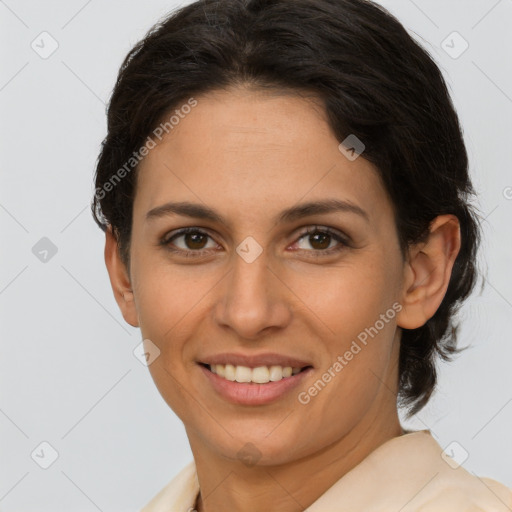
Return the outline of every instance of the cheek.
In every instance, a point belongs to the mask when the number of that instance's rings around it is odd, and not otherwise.
[[[190,397],[186,391],[190,386],[190,371],[197,371],[193,350],[198,348],[192,343],[188,343],[192,333],[196,332],[207,314],[209,293],[214,291],[215,284],[219,282],[219,276],[213,272],[204,272],[198,267],[180,267],[154,258],[150,261],[133,260],[135,288],[134,289],[142,338],[151,340],[160,350],[158,357],[148,368],[161,395],[171,408],[181,417],[186,418],[190,413]]]
[[[387,384],[393,361],[393,342],[395,330],[395,311],[391,309],[386,321],[382,320],[373,321],[371,325],[360,319],[350,321],[351,325],[344,325],[340,322],[337,336],[332,338],[328,347],[329,355],[319,372],[315,381],[310,383],[310,387],[302,390],[305,394],[301,396],[301,404],[308,400],[308,405],[300,405],[307,411],[309,433],[320,432],[324,443],[334,442],[341,435],[345,435],[353,429],[379,400],[380,393],[387,393],[386,388],[391,389],[392,384]]]
[[[318,387],[322,390],[311,400],[311,406],[324,410],[334,419],[336,424],[349,424],[361,416],[374,398],[385,377],[391,359],[396,328],[396,310],[397,270],[387,266],[385,260],[377,258],[360,263],[319,271],[316,275],[311,273],[298,275],[293,289],[305,302],[316,319],[317,333],[322,341],[324,354]],[[332,425],[333,435],[338,427]]]
[[[185,422],[191,422],[194,416],[191,412],[190,395],[196,394],[190,387],[190,371],[195,369],[190,352],[191,348],[186,342],[198,324],[199,318],[204,312],[201,301],[211,287],[208,282],[185,279],[180,271],[175,269],[171,272],[170,265],[148,265],[138,268],[135,294],[142,338],[151,340],[158,348],[159,352],[158,356],[148,367],[151,376],[161,396],[172,410]]]
[[[175,331],[191,315],[193,316],[200,307],[201,303],[215,283],[214,276],[205,274],[197,267],[193,269],[162,263],[162,261],[152,261],[145,264],[134,263],[135,298],[140,321],[142,334],[146,336],[152,335],[163,341]]]
[[[289,273],[285,278],[296,295],[310,311],[310,315],[316,318],[322,335],[333,341],[329,342],[337,350],[341,349],[361,332],[374,325],[396,300],[398,287],[398,270],[396,266],[389,265],[384,258],[380,258],[376,254],[369,257],[354,259],[333,267],[313,267],[306,272]]]

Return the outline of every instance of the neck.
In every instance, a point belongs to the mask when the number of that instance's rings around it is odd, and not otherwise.
[[[302,511],[313,503],[335,483],[383,443],[404,433],[400,425],[395,405],[394,414],[382,414],[383,410],[377,410],[374,414],[367,417],[348,433],[334,444],[324,447],[316,453],[303,458],[278,465],[255,466],[247,467],[239,460],[228,459],[210,451],[198,438],[188,432],[191,446],[194,455],[201,492],[196,507],[197,512],[209,512],[219,510],[230,510],[234,512],[243,512],[278,509],[282,512],[295,512]]]

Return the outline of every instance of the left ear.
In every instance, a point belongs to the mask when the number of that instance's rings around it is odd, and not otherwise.
[[[407,260],[404,266],[404,276],[401,305],[402,309],[397,316],[397,325],[406,329],[413,329],[421,327],[433,316],[439,307],[447,291],[454,263],[460,249],[460,223],[455,215],[442,215],[435,218],[430,225],[428,238],[424,241],[410,247]]]

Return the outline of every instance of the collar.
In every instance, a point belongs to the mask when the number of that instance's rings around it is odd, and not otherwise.
[[[304,511],[307,512],[434,512],[452,510],[462,511],[512,512],[512,490],[493,480],[479,477],[467,471],[446,455],[427,429],[396,437],[382,444],[359,464],[346,474]],[[141,512],[186,512],[193,511],[199,491],[199,484],[194,461],[190,462]]]

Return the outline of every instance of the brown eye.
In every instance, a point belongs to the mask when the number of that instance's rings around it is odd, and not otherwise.
[[[183,235],[185,244],[189,249],[203,249],[208,238],[206,235],[199,233],[188,233]]]
[[[309,241],[310,245],[316,249],[324,250],[328,248],[331,240],[331,236],[327,234],[319,232],[311,235],[309,235]]]
[[[342,250],[349,245],[346,239],[342,234],[327,227],[319,227],[315,226],[309,228],[300,236],[295,244],[297,249],[307,252],[314,256],[328,255]]]
[[[170,236],[165,237],[161,243],[174,252],[186,254],[196,252],[201,254],[201,251],[216,248],[217,244],[213,240],[210,235],[196,228],[187,228],[179,231]],[[210,246],[207,245],[210,240]]]

